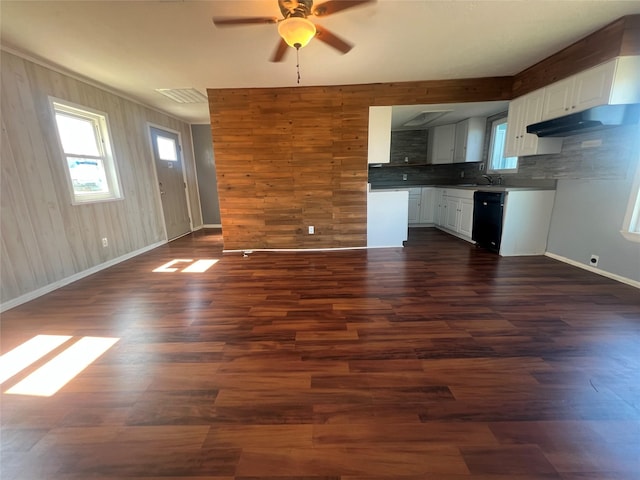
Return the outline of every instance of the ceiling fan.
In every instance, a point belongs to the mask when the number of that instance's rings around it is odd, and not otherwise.
[[[235,26],[253,24],[278,24],[278,31],[281,38],[270,60],[275,63],[283,60],[289,46],[298,50],[308,44],[311,39],[315,37],[344,54],[350,51],[354,46],[320,25],[312,23],[307,17],[314,16],[321,17],[330,15],[353,7],[376,2],[376,0],[329,0],[315,7],[313,5],[313,0],[278,0],[278,5],[282,14],[282,18],[272,17],[259,17],[213,18],[213,23],[219,27]]]

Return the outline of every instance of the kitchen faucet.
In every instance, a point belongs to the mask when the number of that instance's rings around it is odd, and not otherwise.
[[[484,174],[484,175],[481,176],[485,178],[488,180],[490,186],[494,184],[494,179],[489,175]]]

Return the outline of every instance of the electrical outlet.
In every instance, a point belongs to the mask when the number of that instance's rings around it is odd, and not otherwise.
[[[484,171],[485,166],[484,163],[479,163],[479,171]]]
[[[463,172],[462,170],[460,173],[460,178],[464,178],[465,174],[464,170]]]
[[[599,257],[598,255],[591,255],[589,264],[594,267],[598,267]]]
[[[315,234],[315,230],[314,226],[309,226],[308,229],[308,233],[311,235]]]
[[[109,247],[108,246],[108,239],[109,238],[106,237],[102,238],[102,244],[103,248]]]
[[[402,180],[405,181],[407,180],[408,176],[407,174],[402,174]]]

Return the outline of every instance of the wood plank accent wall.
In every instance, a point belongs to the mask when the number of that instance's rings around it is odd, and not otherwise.
[[[15,299],[117,258],[164,240],[163,220],[150,149],[147,122],[181,132],[194,226],[202,225],[198,199],[189,125],[158,112],[93,86],[3,51],[1,55],[2,112],[0,216],[1,292],[2,303]],[[49,106],[48,96],[53,96],[107,113],[124,196],[124,200],[73,206],[65,178],[64,165],[57,142],[54,119]],[[102,237],[109,238],[109,247],[103,248],[101,242]]]
[[[619,19],[567,47],[519,73],[514,77],[513,88],[513,98],[520,96],[597,65],[617,56],[640,55],[640,15],[631,15]]]
[[[256,89],[209,89],[208,93],[225,250],[362,247],[366,245],[367,135],[369,106],[508,100],[511,95],[512,77],[339,86]],[[316,228],[316,235],[309,235],[306,230],[310,224]]]

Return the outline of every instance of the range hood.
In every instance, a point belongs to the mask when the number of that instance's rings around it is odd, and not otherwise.
[[[526,131],[539,137],[562,137],[579,134],[601,129],[630,124],[638,123],[640,116],[640,104],[624,104],[620,105],[604,105],[592,108],[591,109],[561,117],[544,121],[527,126]]]

